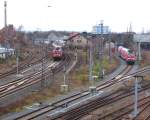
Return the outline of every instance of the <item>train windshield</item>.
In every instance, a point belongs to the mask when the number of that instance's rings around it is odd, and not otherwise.
[[[130,54],[133,54],[133,51],[132,50],[128,50],[129,55]]]
[[[62,51],[62,48],[61,47],[57,47],[53,50],[58,51]]]
[[[60,50],[60,48],[58,47],[54,50]]]

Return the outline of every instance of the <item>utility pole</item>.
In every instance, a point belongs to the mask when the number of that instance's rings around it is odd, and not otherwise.
[[[66,85],[66,65],[64,65],[64,85]]]
[[[16,61],[17,69],[17,73],[16,73],[18,77],[19,73],[19,55],[20,51],[19,53],[20,48],[18,47],[21,45],[17,44],[16,57]]]
[[[136,117],[139,111],[138,110],[138,85],[139,87],[138,82],[138,78],[142,78],[143,81],[143,76],[137,75],[133,76],[135,77],[135,81],[134,85],[135,83],[134,88],[134,94],[135,92],[134,101],[134,106],[133,117]],[[137,62],[138,60],[137,65],[138,63],[138,69],[140,66],[141,57],[140,48],[140,41],[139,39],[138,46],[138,57]]]
[[[90,45],[90,58],[89,63],[90,61],[89,66],[89,80],[92,87],[93,85],[93,81],[92,74],[93,62],[92,53],[92,49]]]
[[[16,41],[18,41],[15,46],[16,52],[16,68],[17,66],[16,76],[20,77],[24,75],[19,74],[19,60],[20,62],[19,58],[21,50],[20,52],[20,44],[21,46],[20,41],[19,35],[22,29],[20,26],[17,30],[16,37]]]
[[[103,20],[101,20],[100,29],[101,27],[101,34],[100,41],[99,54],[100,66],[99,75],[102,80],[103,78],[103,62],[102,64],[103,60],[103,56],[104,52],[103,47]]]
[[[108,39],[110,40],[108,40],[109,42],[109,63],[111,63],[111,43],[110,45],[111,41],[111,32]]]
[[[44,76],[44,59],[45,55],[44,44],[44,40],[43,38],[42,45],[42,52],[41,50],[42,54],[42,74],[41,78],[42,76],[41,81],[41,88],[45,87],[44,86],[45,81]]]
[[[16,65],[17,69],[16,74],[17,77],[22,77],[24,75],[20,74],[19,73],[19,62],[20,50],[20,44],[18,43],[16,47]]]
[[[82,34],[86,40],[86,65],[88,62],[88,43],[87,32],[83,32]]]
[[[134,100],[134,111],[133,116],[136,117],[138,113],[138,76],[135,76],[135,80],[134,93],[135,93]]]
[[[89,64],[89,84],[90,82],[89,90],[92,95],[96,93],[96,88],[94,84],[94,82],[97,77],[98,76],[93,76],[92,69],[93,71],[93,54],[92,56],[93,52],[93,45],[90,45],[90,54],[89,59],[90,57]]]
[[[142,61],[141,60],[141,50],[140,45],[141,47],[141,41],[139,39],[138,46],[138,62]]]
[[[134,88],[134,95],[135,93],[134,98],[134,109],[132,117],[133,115],[133,118],[136,117],[139,112],[138,109],[138,87],[139,85],[138,84],[139,78],[142,78],[143,81],[143,76],[137,75],[133,76],[135,77],[135,80],[134,85],[135,83]]]
[[[8,34],[7,21],[7,1],[4,1],[4,20],[5,34],[5,47],[6,51],[5,56],[6,54],[6,60],[8,57]],[[6,61],[7,63],[7,60]]]

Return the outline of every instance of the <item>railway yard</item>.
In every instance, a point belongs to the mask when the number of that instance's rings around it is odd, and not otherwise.
[[[0,3],[0,15],[1,19],[0,24],[0,120],[150,120],[150,26],[150,16],[147,14],[150,8],[148,0],[130,1],[122,1],[86,0],[88,1],[80,0],[73,1],[65,0],[37,0],[2,0]]]
[[[19,65],[13,64],[13,60],[9,60],[9,66],[7,63],[1,64],[0,77],[0,119],[5,120],[43,120],[78,120],[76,119],[85,120],[150,120],[150,77],[149,73],[150,69],[150,52],[146,50],[142,51],[142,61],[133,61],[128,57],[128,61],[133,64],[127,64],[124,60],[119,57],[118,52],[112,52],[111,59],[110,58],[110,54],[107,48],[102,47],[104,51],[101,53],[96,54],[96,41],[85,48],[72,47],[63,47],[63,53],[59,54],[60,50],[49,54],[46,50],[47,46],[37,46],[27,49]],[[101,38],[91,38],[92,41],[101,40]],[[99,78],[99,72],[103,68],[102,74]],[[53,58],[49,55],[54,54],[56,58]],[[138,86],[134,86],[138,80]]]

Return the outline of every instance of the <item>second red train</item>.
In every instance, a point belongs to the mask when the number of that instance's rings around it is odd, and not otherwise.
[[[127,62],[127,64],[134,64],[136,60],[136,56],[133,50],[126,48],[122,46],[119,46],[118,49],[119,56]]]

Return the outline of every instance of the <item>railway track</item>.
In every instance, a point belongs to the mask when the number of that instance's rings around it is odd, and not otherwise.
[[[37,110],[27,114],[19,117],[17,118],[16,119],[16,120],[21,119],[26,119],[24,120],[31,119],[35,118],[43,114],[45,114],[51,111],[61,107],[65,105],[65,103],[70,104],[74,101],[75,101],[88,96],[89,94],[89,92],[88,91],[84,91],[81,93],[82,92],[78,93],[77,93],[71,96],[64,99],[63,99],[51,104],[52,105],[48,105],[43,108],[41,108]],[[107,85],[111,81],[107,81],[101,85],[97,87],[97,90],[101,91],[100,90],[105,88],[107,86],[107,87],[115,83],[113,82],[112,81],[111,84]],[[119,74],[124,74],[128,72],[131,68],[129,65],[127,68],[124,68],[129,70],[124,71],[126,70],[123,70],[123,72]],[[117,79],[114,78],[114,80],[119,80],[119,78]]]
[[[27,57],[24,61],[19,64],[18,69],[19,71],[27,68],[28,66],[29,68],[29,64],[31,66],[36,64],[42,61],[42,56],[37,55],[39,56],[31,55],[34,53],[30,53],[30,55],[27,55],[30,57]],[[8,71],[4,73],[1,73],[0,75],[0,79],[1,79],[10,75],[16,73],[17,69],[17,66]]]
[[[17,80],[4,85],[0,86],[0,99],[1,99],[18,91],[27,87],[35,84],[41,82],[42,78],[41,77],[42,75],[47,76],[48,73],[49,75],[49,71],[50,73],[53,68],[53,74],[55,74],[61,71],[63,67],[64,64],[66,63],[70,64],[69,63],[71,59],[70,60],[70,56],[65,56],[67,57],[64,57],[62,61],[58,62],[53,62],[49,64],[46,65],[44,70],[42,72],[42,68],[41,68],[37,71],[28,75],[29,76],[24,76],[24,77]]]
[[[106,104],[106,106],[113,103],[114,105],[116,101],[117,102],[122,99],[125,99],[131,102],[128,102],[128,104],[123,103],[121,107],[120,105],[120,108],[116,110],[113,110],[113,113],[112,111],[107,113],[107,112],[100,115],[101,114],[98,114],[96,115],[101,117],[96,117],[100,120],[106,119],[110,120],[114,119],[112,120],[118,120],[125,117],[122,116],[124,116],[131,113],[133,110],[133,106],[134,104],[131,97],[131,100],[128,99],[128,97],[130,97],[134,95],[134,94],[133,90],[129,90],[131,91],[128,91],[128,93],[125,93],[121,96],[117,96],[117,97],[112,99],[111,101],[111,99],[102,105],[105,106]],[[138,102],[140,103],[139,106],[139,107],[143,107],[141,106],[145,105],[145,101],[143,104],[143,102],[146,98],[146,101],[147,99],[146,104],[149,103],[150,103],[149,99],[150,97],[150,96],[146,96],[146,97],[141,97]],[[140,95],[142,96],[142,94],[146,93],[144,92],[150,89],[150,84],[148,85],[143,86],[144,89],[141,89],[139,92]]]
[[[85,111],[89,108],[85,108],[84,111]],[[74,114],[79,112],[80,111],[76,112],[78,111],[74,112]],[[100,86],[100,89],[97,90],[102,90]],[[78,108],[80,108],[79,105]],[[51,116],[50,119],[52,119]],[[75,115],[78,116],[80,115]],[[131,75],[133,75],[132,73]],[[68,113],[67,115],[69,115]],[[66,120],[66,118],[64,119]],[[146,69],[147,69],[147,68],[146,67]],[[149,69],[148,68],[148,70],[149,70]],[[145,71],[145,70],[144,69],[144,71]],[[139,71],[138,72],[139,74]],[[120,80],[119,81],[120,83]],[[110,100],[111,100],[111,99],[110,98]],[[94,100],[94,102],[95,102],[95,101]],[[91,108],[92,108],[92,107],[91,106]],[[60,114],[61,114],[61,113],[60,112]],[[75,118],[75,117],[74,116],[74,118]],[[70,119],[71,119],[71,118],[70,117]],[[68,118],[68,120],[69,120],[69,119]]]
[[[145,118],[144,119],[148,117],[149,115],[148,116],[147,111],[149,114],[150,108],[150,102],[141,108],[140,109],[140,110],[136,117],[133,118],[133,120],[138,120],[138,119],[143,117],[144,114]],[[146,114],[147,114],[147,115],[146,116]]]
[[[83,116],[88,114],[94,110],[101,107],[105,106],[109,104],[111,104],[122,99],[126,99],[125,98],[130,96],[134,94],[134,93],[131,89],[130,92],[124,93],[126,92],[114,92],[107,95],[101,96],[96,97],[98,98],[92,99],[87,101],[87,100],[82,103],[84,104],[79,104],[73,108],[69,107],[71,108],[67,108],[64,110],[64,114],[63,112],[58,114],[51,114],[51,117],[49,117],[49,120],[61,119],[70,120],[75,120],[80,118],[83,117]],[[116,117],[112,120],[119,120],[120,116],[122,116],[130,112],[132,111],[130,110],[129,112],[128,108],[127,111],[124,111],[125,113],[119,115],[118,112],[125,109],[128,107],[133,107],[133,102],[132,104],[126,105],[120,109],[111,113],[107,114],[104,116],[103,117],[101,113],[99,116],[102,116],[97,119],[101,120],[105,119],[110,120],[106,118],[109,117],[107,116],[113,115]],[[146,99],[147,104],[148,103],[150,102],[149,100],[150,96],[142,98],[138,101],[142,101]],[[146,85],[144,89],[140,91],[141,93],[142,91],[141,95],[142,93],[143,95],[143,90],[145,90],[150,89],[149,85]],[[117,113],[116,116],[113,114]]]
[[[38,109],[23,115],[19,116],[13,119],[18,120],[26,120],[33,119],[37,118],[42,115],[45,115],[53,111],[54,112],[58,111],[56,110],[62,108],[62,106],[65,106],[67,102],[67,104],[69,104],[73,103],[75,101],[83,98],[89,95],[90,93],[88,91],[84,91],[81,93],[82,92],[78,93],[77,93],[71,96],[61,100],[55,102]],[[101,85],[97,87],[98,92],[99,91],[103,90],[103,89],[108,87],[114,84],[119,81],[120,82],[125,79],[128,79],[126,78],[130,75],[130,77],[132,75],[139,73],[141,71],[137,71],[139,72],[133,74],[133,72],[131,75],[129,73],[129,75],[125,76],[125,74],[127,74],[131,68],[129,67],[125,68],[129,70],[124,71],[126,70],[122,70],[125,72],[122,73],[123,75],[117,75],[120,77],[115,77],[111,80],[113,81],[107,81],[105,82]],[[145,68],[147,69],[141,69],[144,70],[149,70],[149,68]]]

